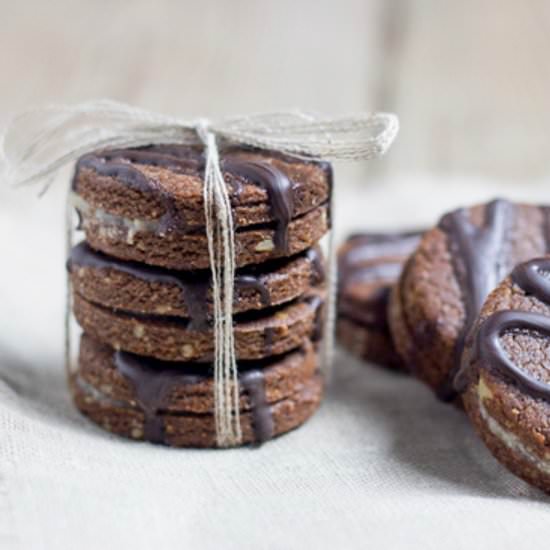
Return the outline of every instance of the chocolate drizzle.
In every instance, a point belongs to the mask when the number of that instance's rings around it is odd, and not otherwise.
[[[458,395],[454,382],[460,368],[462,350],[469,333],[486,297],[506,273],[507,268],[502,258],[508,224],[515,207],[507,201],[495,200],[485,206],[483,226],[476,226],[470,219],[467,209],[459,209],[444,216],[439,223],[439,228],[446,233],[449,242],[448,246],[452,257],[455,274],[461,288],[465,309],[465,318],[455,346],[453,367],[446,379],[436,391],[438,397],[444,401],[451,401]]]
[[[385,234],[379,233],[355,235],[349,238],[344,248],[344,252],[338,258],[340,287],[345,287],[356,281],[374,281],[382,279],[395,280],[399,275],[405,258],[414,251],[420,240],[421,232],[416,231],[393,234]]]
[[[209,374],[202,365],[195,365],[187,363],[172,363],[139,356],[127,352],[117,351],[114,355],[114,365],[133,387],[137,403],[144,413],[144,439],[154,443],[166,444],[163,414],[169,404],[168,399],[176,384],[197,384]],[[258,444],[264,442],[272,437],[274,427],[271,407],[267,400],[265,388],[264,367],[256,368],[245,368],[239,374],[239,380],[244,391],[248,394],[255,440]]]
[[[311,266],[311,274],[310,281],[313,286],[320,284],[325,281],[325,271],[324,267],[323,258],[318,248],[314,247],[308,249],[305,253],[306,256],[310,262]]]
[[[77,186],[79,173],[82,168],[90,168],[100,175],[115,178],[122,181],[128,186],[138,191],[146,193],[154,192],[158,198],[165,213],[159,219],[158,233],[162,235],[171,232],[180,227],[186,228],[186,223],[181,212],[177,209],[173,196],[167,191],[155,180],[146,176],[136,165],[144,165],[166,167],[181,173],[199,174],[202,170],[204,165],[203,155],[195,149],[175,146],[152,146],[148,148],[104,151],[85,155],[78,161],[72,185],[73,191],[78,192]]]
[[[314,316],[313,329],[311,339],[314,342],[320,341],[323,335],[323,330],[324,308],[323,309],[324,302],[322,298],[319,294],[313,294],[307,299],[310,305],[314,311]]]
[[[73,191],[77,192],[79,173],[82,168],[90,168],[100,175],[115,178],[124,182],[128,186],[143,193],[154,193],[160,202],[164,213],[158,221],[158,234],[163,235],[176,230],[189,230],[181,210],[177,208],[173,195],[154,179],[147,176],[139,169],[139,165],[166,167],[176,172],[202,177],[205,162],[203,153],[195,148],[173,145],[160,145],[134,149],[104,151],[85,155],[78,161],[72,185]],[[283,172],[266,161],[241,158],[234,154],[226,156],[222,161],[222,169],[226,172],[260,186],[267,192],[272,215],[276,223],[274,241],[275,249],[285,253],[288,248],[288,227],[294,214],[294,197],[293,184]],[[233,183],[236,197],[240,194],[241,183],[237,180]]]
[[[81,242],[72,249],[67,269],[71,270],[73,265],[101,269],[113,269],[127,274],[152,284],[163,283],[177,286],[180,290],[191,322],[189,326],[189,330],[203,330],[208,328],[209,322],[208,298],[210,286],[210,279],[209,274],[193,274],[160,268],[137,262],[121,261],[93,250],[85,242]],[[259,293],[261,302],[266,307],[271,305],[271,297],[270,292],[261,274],[252,273],[248,274],[238,274],[235,279],[235,288],[251,288]]]
[[[550,316],[531,312],[510,310],[496,312],[490,316],[481,324],[477,336],[475,355],[488,364],[516,383],[527,393],[536,398],[550,400],[550,385],[535,378],[529,373],[517,367],[503,348],[500,338],[505,334],[510,332],[531,330],[550,338]],[[511,276],[514,283],[528,294],[533,296],[550,306],[550,279],[542,273],[550,271],[550,258],[537,259],[518,265],[513,271]],[[461,389],[465,389],[466,377],[460,376]]]
[[[133,386],[137,402],[144,414],[144,439],[154,443],[165,443],[164,421],[160,412],[165,406],[166,402],[174,383],[174,371],[164,371],[153,368],[142,358],[127,353],[116,351],[114,357],[114,364],[119,371]]]
[[[254,274],[250,274],[244,275],[237,275],[234,281],[235,287],[246,288],[251,288],[255,290],[259,293],[262,305],[267,307],[271,305],[271,296],[269,291],[265,283],[259,275]]]
[[[67,269],[71,270],[73,265],[81,266],[99,269],[113,269],[127,274],[149,283],[163,283],[177,286],[180,290],[190,318],[189,329],[194,330],[201,330],[207,328],[208,322],[207,298],[210,285],[209,279],[203,280],[199,277],[193,278],[180,272],[168,270],[137,262],[121,261],[93,250],[85,242],[81,242],[72,249]]]
[[[265,189],[268,195],[271,211],[276,221],[276,229],[274,237],[275,249],[286,254],[288,248],[288,227],[294,214],[294,196],[292,183],[289,178],[278,169],[266,162],[262,161],[240,159],[236,157],[226,157],[222,163],[222,168],[231,173],[249,180]]]
[[[192,282],[179,279],[178,285],[182,291],[184,302],[186,305],[190,321],[188,329],[192,331],[201,331],[207,329],[209,325],[208,302],[208,295],[210,287],[210,280],[206,278],[206,281],[197,279]]]
[[[407,257],[413,252],[420,240],[422,233],[418,231],[397,233],[365,233],[350,236],[342,248],[338,258],[339,276],[339,314],[349,318],[366,326],[381,330],[387,330],[387,307],[390,290],[390,284],[397,280]],[[360,297],[353,293],[354,285],[368,282],[372,287],[368,294],[368,299]]]
[[[262,370],[252,370],[240,374],[239,380],[244,390],[248,395],[251,409],[252,419],[252,424],[255,442],[260,444],[272,438],[274,431],[274,423],[271,408],[266,396],[264,374]]]

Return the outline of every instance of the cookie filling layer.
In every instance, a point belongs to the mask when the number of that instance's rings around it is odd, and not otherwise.
[[[81,218],[79,228],[86,229],[90,223],[89,219],[100,223],[100,235],[118,239],[121,229],[126,231],[125,240],[128,245],[133,245],[136,234],[141,233],[149,233],[164,236],[168,233],[162,221],[158,220],[133,219],[112,214],[99,207],[95,207],[79,195],[71,192],[69,199],[70,203],[77,211]],[[239,233],[261,229],[270,229],[275,227],[273,242],[270,243],[269,249],[287,253],[289,224],[301,219],[320,208],[327,208],[329,204],[325,202],[291,219],[284,229],[284,237],[281,236],[281,230],[277,222],[250,225],[237,228],[235,232]],[[188,235],[202,235],[204,231],[200,228],[192,232],[183,232]],[[169,232],[176,232],[178,228],[174,228]],[[280,248],[282,242],[284,242],[284,248]]]
[[[483,403],[483,397],[478,394],[480,416],[491,433],[500,441],[513,452],[518,454],[532,466],[546,475],[550,475],[550,461],[543,460],[532,451],[525,446],[518,436],[504,429],[488,412]]]

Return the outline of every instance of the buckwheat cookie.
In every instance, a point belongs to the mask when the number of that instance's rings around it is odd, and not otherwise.
[[[189,320],[176,317],[156,315],[141,315],[120,310],[115,310],[91,302],[74,292],[73,304],[74,316],[83,330],[96,339],[115,348],[145,356],[172,361],[211,361],[214,350],[214,340],[211,325],[197,327]],[[276,308],[271,308],[235,317],[234,322],[235,352],[238,359],[257,359],[286,352],[300,346],[303,340],[309,338],[318,339],[322,327],[323,305],[322,293],[318,291]]]
[[[398,369],[402,368],[402,363],[395,350],[389,329],[387,318],[387,308],[391,286],[395,283],[401,272],[403,264],[419,243],[421,234],[417,232],[402,232],[400,233],[364,233],[353,235],[346,240],[340,248],[338,254],[339,277],[337,335],[339,342],[351,352],[367,361]]]
[[[212,373],[192,363],[174,363],[148,359],[113,349],[96,341],[85,334],[82,338],[78,371],[71,378],[70,382],[76,405],[82,412],[104,428],[122,436],[180,447],[215,447],[216,443]],[[242,443],[259,443],[297,427],[305,421],[318,407],[322,393],[322,380],[316,372],[317,358],[313,345],[306,339],[302,347],[286,355],[273,357],[268,360],[239,363],[240,403],[240,414],[243,437]]]
[[[495,457],[517,475],[550,494],[550,255],[518,265],[512,272],[487,298],[463,355],[462,367],[456,379],[457,390],[464,391],[463,398],[465,408],[481,437]]]
[[[108,308],[149,315],[160,315],[189,318],[196,328],[203,326],[212,318],[213,309],[210,272],[180,272],[133,262],[121,261],[94,250],[83,241],[72,249],[68,264],[72,285],[76,292],[85,299]],[[260,265],[248,266],[237,273],[235,281],[234,313],[264,309],[291,301],[323,282],[324,278],[324,262],[321,251],[317,248],[313,248],[292,258],[275,260]]]
[[[72,201],[78,212],[89,244],[95,249],[122,260],[130,260],[177,270],[207,269],[209,260],[205,227],[203,192],[204,155],[201,150],[189,146],[162,145],[135,149],[103,151],[83,156],[77,164],[73,185]],[[228,186],[236,235],[236,265],[241,266],[299,253],[312,246],[324,235],[329,226],[328,209],[332,183],[331,165],[325,162],[298,160],[281,154],[234,148],[221,153],[221,169]]]
[[[441,399],[451,401],[457,397],[453,381],[459,366],[464,343],[487,295],[512,268],[520,262],[545,254],[548,249],[549,210],[545,207],[517,204],[502,200],[496,200],[487,204],[457,210],[443,216],[437,227],[425,233],[417,249],[406,263],[402,274],[391,295],[389,310],[389,321],[397,351],[412,372],[431,387]]]

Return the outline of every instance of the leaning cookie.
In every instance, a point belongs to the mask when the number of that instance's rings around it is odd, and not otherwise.
[[[421,234],[417,232],[401,232],[399,233],[365,233],[353,235],[346,240],[340,248],[338,254],[338,263],[339,273],[337,334],[338,340],[343,346],[354,354],[368,361],[391,368],[402,369],[403,364],[394,347],[387,321],[387,307],[391,287],[399,277],[403,264],[419,243]]]
[[[488,204],[460,209],[443,216],[437,227],[425,233],[418,248],[408,261],[390,299],[389,318],[393,338],[399,354],[413,373],[431,387],[444,400],[454,400],[457,395],[452,383],[459,367],[464,343],[486,297],[504,276],[518,263],[545,254],[548,249],[549,229],[549,211],[543,207],[516,204],[503,200],[496,200]]]
[[[469,343],[465,349],[462,366],[456,380],[457,390],[462,391],[466,410],[481,437],[495,457],[521,478],[545,491],[550,493],[550,423],[550,372],[549,368],[550,344],[550,256],[518,265],[508,277],[490,294],[483,307]]]
[[[76,406],[93,421],[109,431],[126,437],[179,447],[217,447],[214,411],[213,380],[210,372],[202,365],[158,361],[115,350],[84,334],[81,341],[78,369],[71,377],[70,384]],[[260,443],[297,427],[310,417],[319,405],[322,394],[322,381],[317,372],[318,360],[313,344],[306,339],[302,347],[288,354],[239,365],[240,398],[239,405],[242,433],[242,443]]]
[[[204,156],[201,150],[186,146],[165,145],[114,151],[101,151],[84,156],[78,161],[72,187],[72,201],[78,212],[89,244],[95,249],[115,258],[178,270],[208,269],[210,263],[205,225],[203,186]],[[221,170],[226,181],[235,230],[235,263],[239,267],[299,253],[314,245],[329,228],[328,208],[332,182],[331,168],[328,163],[296,159],[280,154],[232,148],[221,152]]]

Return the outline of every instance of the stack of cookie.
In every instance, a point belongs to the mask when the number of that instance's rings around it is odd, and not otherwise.
[[[77,408],[101,426],[118,435],[181,447],[215,447],[217,443],[214,413],[212,297],[203,197],[204,154],[200,149],[175,144],[132,149],[103,151],[81,157],[77,165],[71,195],[87,240],[73,248],[68,265],[72,282],[74,316],[83,330],[78,363],[70,382]],[[292,159],[280,154],[235,148],[222,151],[221,168],[229,192],[235,229],[234,335],[240,385],[240,417],[244,443],[261,442],[299,426],[315,411],[322,397],[322,379],[318,371],[318,343],[322,336],[323,294],[323,259],[317,243],[329,228],[329,202],[332,184],[331,167],[327,163]]]
[[[515,474],[545,491],[550,492],[550,320],[550,208],[516,204],[501,199],[490,203],[456,210],[443,216],[437,226],[424,234],[393,287],[387,312],[393,344],[402,362],[408,370],[432,388],[441,399],[463,406],[483,440],[494,455]],[[342,300],[341,313],[346,312]]]

